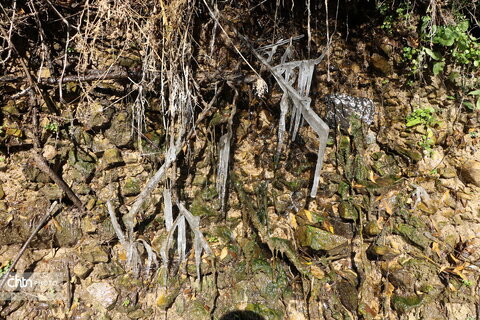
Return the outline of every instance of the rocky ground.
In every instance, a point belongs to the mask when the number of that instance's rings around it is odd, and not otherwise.
[[[182,100],[181,78],[173,76],[178,69],[169,69],[168,80],[152,80],[155,89],[142,97],[141,91],[151,89],[144,81],[148,67],[156,67],[122,23],[112,23],[121,19],[97,3],[95,18],[110,19],[111,24],[99,25],[105,42],[89,42],[92,38],[74,38],[66,77],[88,70],[110,70],[94,81],[79,77],[66,80],[60,94],[48,67],[32,64],[33,49],[19,48],[29,41],[16,39],[21,56],[30,61],[28,68],[41,74],[36,106],[27,95],[14,95],[28,87],[17,58],[3,65],[1,71],[2,113],[0,171],[0,273],[5,274],[21,248],[55,201],[51,219],[41,228],[15,266],[14,272],[53,273],[61,283],[56,288],[45,288],[40,299],[0,300],[1,319],[222,319],[326,319],[430,319],[467,320],[480,318],[480,110],[465,108],[456,94],[461,91],[441,74],[428,73],[414,79],[402,57],[405,39],[400,31],[388,32],[377,22],[359,22],[348,30],[342,23],[331,36],[330,51],[315,69],[310,92],[312,109],[325,120],[333,108],[342,108],[324,96],[336,94],[369,99],[374,107],[368,117],[353,112],[357,105],[352,106],[336,128],[332,122],[317,194],[310,198],[319,146],[317,133],[305,122],[293,142],[289,133],[282,148],[277,150],[282,91],[273,78],[243,46],[244,53],[266,81],[269,93],[261,97],[251,78],[256,76],[231,48],[242,45],[234,29],[254,39],[255,31],[244,27],[253,20],[265,27],[269,20],[253,13],[246,14],[247,3],[222,8],[226,31],[212,41],[213,24],[207,10],[196,12],[207,31],[194,30],[196,46],[189,49],[198,66],[189,70],[195,92],[190,123],[196,123],[162,182],[150,192],[135,217],[128,216],[150,179],[168,159],[167,150],[180,130],[178,108],[189,109],[188,99]],[[166,190],[172,190],[173,199],[201,220],[197,229],[187,220],[185,261],[181,261],[181,231],[168,233]],[[218,185],[221,138],[232,132],[225,200]],[[191,9],[185,2],[173,2],[163,9],[164,16],[138,20],[147,31],[159,32],[150,25],[171,14],[170,27],[185,20],[172,12]],[[325,18],[312,31],[312,58],[325,51]],[[284,7],[279,13],[279,34],[306,33],[303,24],[288,26]],[[132,237],[142,268],[138,273],[130,262],[131,252],[117,228]],[[292,42],[295,59],[303,59],[306,37]],[[61,64],[64,41],[51,48],[52,64]],[[84,12],[85,8],[54,3],[63,13]],[[162,39],[171,45],[177,44],[163,20]],[[197,254],[198,230],[211,251]],[[42,164],[41,157],[67,185],[62,187]],[[19,30],[30,19],[19,11]],[[214,60],[208,55],[211,44],[218,55]],[[153,252],[157,256],[151,268],[146,269]],[[163,51],[169,64],[177,58]],[[145,99],[145,108],[138,108],[138,99]],[[166,239],[170,239],[172,249],[165,251]],[[477,68],[465,78],[479,76]],[[50,99],[40,98],[39,92],[50,94]],[[174,207],[174,218],[183,214]],[[66,191],[72,190],[80,205]]]

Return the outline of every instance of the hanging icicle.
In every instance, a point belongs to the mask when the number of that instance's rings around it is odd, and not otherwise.
[[[226,185],[228,174],[228,168],[230,153],[230,148],[232,135],[231,130],[227,130],[229,131],[220,138],[219,147],[220,150],[219,155],[219,159],[217,176],[216,187],[217,192],[218,192],[221,203],[222,210],[224,209],[226,189]]]
[[[293,106],[291,114],[290,131],[293,140],[295,139],[303,119],[305,119],[318,135],[319,141],[319,148],[317,154],[317,160],[312,188],[310,194],[311,197],[315,197],[317,192],[319,183],[321,170],[329,132],[329,126],[310,108],[311,100],[308,96],[310,89],[315,65],[321,62],[325,53],[317,59],[285,62],[273,67],[272,67],[258,54],[259,59],[270,68],[277,81],[284,93],[280,103],[281,113],[278,135],[277,160],[279,157],[279,153],[283,144],[285,129],[285,117],[288,110],[288,99],[292,102]],[[292,86],[296,79],[297,87],[296,89]]]

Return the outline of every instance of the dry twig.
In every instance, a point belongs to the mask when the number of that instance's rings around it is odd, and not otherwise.
[[[6,273],[2,279],[0,283],[0,290],[2,289],[9,276],[11,272],[15,267],[21,257],[24,253],[30,243],[37,234],[45,224],[48,220],[55,212],[56,207],[57,205],[57,201],[55,201],[50,207],[37,225],[35,229],[31,234],[20,250]]]

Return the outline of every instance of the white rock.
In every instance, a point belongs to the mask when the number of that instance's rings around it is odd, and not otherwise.
[[[97,282],[99,283],[94,283],[89,286],[87,290],[94,300],[93,302],[101,305],[107,309],[110,309],[115,303],[118,297],[118,294],[114,287],[107,283],[103,282]]]

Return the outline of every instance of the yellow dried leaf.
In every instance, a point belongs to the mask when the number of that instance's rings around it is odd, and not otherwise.
[[[23,136],[23,131],[17,128],[6,128],[5,133],[6,136],[10,136],[21,137]]]
[[[385,209],[388,214],[391,215],[393,214],[393,211],[388,201],[386,201],[385,204]]]
[[[323,228],[327,231],[333,234],[334,234],[334,229],[333,225],[329,222],[330,221],[324,220],[322,223]]]
[[[439,258],[441,253],[439,246],[440,245],[436,242],[433,242],[432,245],[432,251],[436,253]]]
[[[290,225],[295,231],[298,227],[298,224],[296,220],[296,218],[294,214],[290,213],[289,215],[290,219]]]
[[[451,272],[456,275],[460,277],[461,279],[466,281],[468,280],[466,276],[461,272],[465,267],[465,265],[461,264],[463,265],[456,266]]]
[[[449,289],[453,292],[456,292],[457,290],[453,284],[449,282],[448,285]]]
[[[456,258],[451,254],[450,253],[450,258],[455,262],[453,263],[457,264],[461,261]]]
[[[315,265],[311,265],[310,270],[313,276],[316,278],[320,280],[324,278],[325,276],[325,272],[319,267]]]
[[[389,282],[388,281],[387,286],[385,292],[386,296],[391,297],[395,289],[395,287]]]
[[[118,255],[118,259],[121,261],[126,261],[127,259],[126,251],[123,250],[119,252]]]
[[[313,223],[313,219],[312,214],[309,210],[304,209],[305,216],[306,216],[308,221],[311,223]]]
[[[224,247],[221,252],[220,255],[220,260],[223,260],[228,254],[228,248],[226,247]]]

